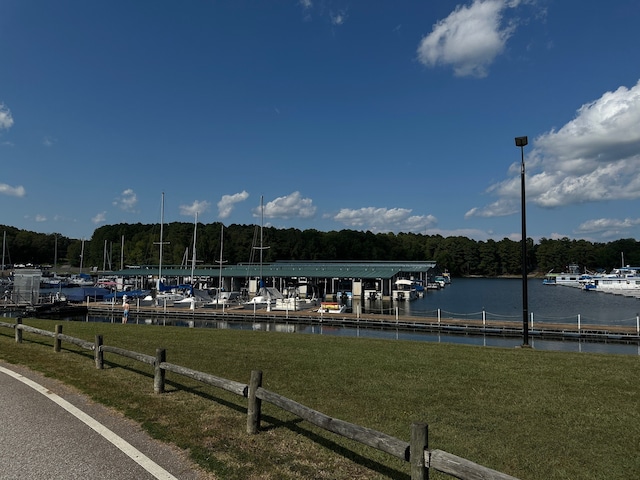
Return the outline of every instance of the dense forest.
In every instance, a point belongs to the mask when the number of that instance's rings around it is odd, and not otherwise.
[[[265,227],[262,232],[262,244],[267,248],[259,250],[261,233],[259,227],[252,225],[231,225],[223,228],[221,223],[198,224],[196,229],[193,223],[175,222],[163,226],[163,265],[191,265],[194,240],[196,236],[196,254],[198,266],[219,265],[221,254],[224,262],[230,264],[257,262],[261,251],[265,262],[280,260],[403,261],[436,261],[442,270],[447,270],[454,276],[496,276],[521,274],[521,243],[510,239],[478,241],[459,236],[447,237],[409,233],[377,233],[349,230],[324,232],[315,230],[281,229]],[[8,226],[0,226],[3,233],[3,260],[5,264],[25,264],[79,267],[118,270],[121,265],[157,265],[159,260],[160,225],[138,224],[107,225],[96,229],[91,240],[70,239],[59,234],[44,234],[21,230]],[[585,240],[557,239],[543,239],[536,243],[527,239],[527,268],[530,273],[544,274],[549,271],[564,272],[569,264],[576,264],[593,271],[602,269],[608,271],[621,265],[623,257],[625,264],[640,265],[640,243],[634,239],[623,239],[605,243],[593,243]]]

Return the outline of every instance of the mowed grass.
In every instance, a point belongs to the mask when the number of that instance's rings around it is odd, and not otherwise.
[[[53,331],[55,323],[61,323],[65,334],[91,341],[101,333],[105,344],[154,355],[157,347],[167,348],[167,361],[247,384],[252,370],[262,370],[264,387],[331,416],[374,429],[408,441],[412,421],[429,423],[429,448],[440,449],[522,479],[623,479],[640,478],[640,357],[494,348],[428,343],[280,333],[39,320],[24,319],[25,324]],[[320,429],[264,402],[262,431],[254,436],[246,434],[246,399],[167,372],[167,394],[154,395],[152,367],[112,354],[105,354],[106,366],[102,371],[95,369],[93,353],[65,343],[61,353],[53,353],[52,339],[25,333],[23,345],[15,344],[12,329],[0,330],[0,358],[29,367],[74,386],[97,401],[117,409],[140,423],[155,437],[188,450],[195,461],[222,479],[334,479],[409,478],[409,464]],[[451,478],[432,472],[430,478]]]

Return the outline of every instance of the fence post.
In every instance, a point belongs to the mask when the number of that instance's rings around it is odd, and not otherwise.
[[[61,350],[61,344],[62,342],[59,336],[62,332],[62,325],[55,325],[54,347],[54,352],[60,352]]]
[[[154,393],[159,394],[164,393],[165,389],[165,370],[161,368],[161,363],[166,361],[166,350],[161,348],[156,348],[156,357],[154,367]]]
[[[257,434],[260,426],[261,410],[261,399],[257,398],[256,393],[258,388],[262,386],[262,371],[254,370],[251,373],[251,377],[248,390],[247,424],[247,433],[252,434]]]
[[[104,354],[102,349],[103,341],[103,335],[96,335],[95,338],[94,351],[95,365],[97,369],[104,369]]]
[[[22,319],[20,318],[16,318],[15,337],[15,342],[18,343],[22,343],[22,339],[23,331],[21,328],[17,327],[22,324]]]
[[[428,446],[428,425],[423,423],[413,423],[411,427],[410,452],[411,480],[424,480],[428,479],[429,471],[425,461],[425,451]]]

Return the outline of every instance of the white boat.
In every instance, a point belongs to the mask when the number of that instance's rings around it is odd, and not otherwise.
[[[579,287],[591,278],[591,275],[582,272],[579,266],[575,264],[571,264],[568,268],[568,272],[554,273],[551,271],[546,274],[543,280],[543,285],[554,286],[558,285],[563,286],[568,286]]]
[[[337,302],[321,302],[321,306],[316,312],[321,313],[338,314],[346,312],[347,307],[345,304],[341,304]]]
[[[202,307],[211,301],[211,297],[209,295],[207,291],[192,288],[189,292],[185,294],[184,298],[173,302],[173,306],[177,308],[188,308],[192,310]]]
[[[392,299],[398,301],[409,301],[414,300],[418,298],[416,287],[414,281],[409,279],[398,279],[395,283],[395,288],[392,292]]]
[[[67,283],[68,287],[85,287],[94,286],[95,282],[90,275],[79,273],[81,274],[75,274],[70,276]]]
[[[640,293],[640,276],[632,276],[620,277],[604,276],[592,279],[589,283],[585,283],[584,288],[609,293],[627,293],[636,292]]]
[[[281,293],[276,289],[272,287],[261,287],[256,295],[248,301],[243,303],[242,306],[246,309],[253,309],[253,310],[266,308],[267,310],[271,310],[273,306],[275,306],[277,299],[282,299],[283,297]]]
[[[231,306],[239,305],[241,298],[240,292],[227,292],[223,291],[217,293],[211,300],[203,305],[204,308],[218,308],[224,306],[226,307]]]
[[[270,247],[264,247],[263,242],[264,208],[263,201],[263,197],[261,197],[261,214],[260,237],[260,246],[252,246],[252,258],[253,256],[253,250],[259,250],[259,276],[257,284],[259,286],[257,289],[256,295],[241,305],[246,309],[251,309],[253,310],[265,308],[271,311],[271,307],[275,305],[277,298],[283,298],[283,295],[275,288],[265,286],[262,274],[263,260],[263,251]]]
[[[144,297],[140,301],[140,306],[170,307],[174,306],[175,303],[185,299],[185,295],[177,290],[167,290],[163,291],[150,294]]]
[[[277,298],[274,305],[270,308],[273,310],[280,311],[295,311],[308,310],[316,307],[318,303],[316,298],[300,298],[296,295],[281,298]]]

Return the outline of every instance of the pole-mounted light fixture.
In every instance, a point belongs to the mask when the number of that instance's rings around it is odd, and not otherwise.
[[[515,137],[515,145],[521,149],[521,201],[522,223],[522,237],[521,241],[522,249],[522,293],[523,315],[523,346],[529,347],[528,314],[528,301],[527,278],[527,249],[526,244],[527,240],[526,231],[525,175],[524,148],[528,143],[528,136]]]

